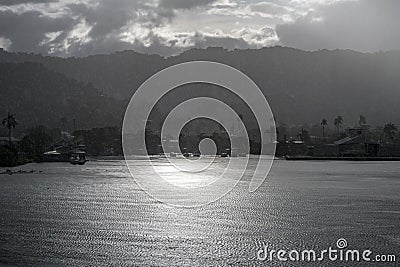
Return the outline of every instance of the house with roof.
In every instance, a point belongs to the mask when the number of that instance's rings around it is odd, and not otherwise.
[[[369,156],[374,157],[378,155],[380,144],[371,140],[367,137],[366,132],[368,128],[366,127],[359,127],[355,128],[351,128],[348,130],[349,136],[333,143],[338,147],[339,156],[354,156],[359,157],[357,156],[365,157]]]

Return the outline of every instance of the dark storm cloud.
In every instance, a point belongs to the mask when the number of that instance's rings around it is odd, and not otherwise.
[[[321,6],[310,12],[305,16],[300,18],[293,23],[288,24],[278,25],[276,29],[280,42],[284,45],[307,50],[344,48],[365,51],[376,51],[383,50],[400,49],[400,32],[398,28],[400,24],[400,1],[396,0],[360,0],[362,1],[341,2],[328,6]]]
[[[102,37],[114,31],[119,29],[124,26],[131,20],[136,18],[135,12],[138,7],[137,1],[125,0],[118,0],[106,1],[108,0],[100,2],[98,6],[93,7],[83,4],[72,4],[68,6],[72,12],[72,14],[80,16],[85,19],[88,24],[93,26],[89,34],[91,37],[95,38]]]
[[[276,44],[279,37],[279,42],[284,45],[308,50],[346,48],[365,51],[400,49],[400,34],[397,28],[400,23],[400,0],[366,0],[338,2],[334,4],[314,4],[317,2],[285,1],[281,0],[261,1],[170,0],[149,1],[143,0],[97,0],[73,3],[69,1],[43,0],[0,0],[0,26],[0,44],[10,51],[23,51],[66,56],[74,55],[83,56],[90,54],[107,53],[119,50],[132,49],[140,52],[155,53],[168,56],[193,47],[204,48],[211,46],[220,46],[228,49],[253,48]],[[269,16],[282,18],[292,16],[297,4],[304,10],[311,10],[305,15],[297,14],[299,18],[292,23],[277,25],[275,34],[274,25],[284,20],[278,19],[266,26],[265,18]],[[209,28],[198,24],[206,22],[208,18],[217,23],[210,22]],[[15,5],[24,3],[31,3],[20,8]],[[246,27],[248,21],[254,22],[254,26]],[[45,5],[37,5],[40,3],[50,3]],[[217,18],[215,14],[223,14]],[[180,26],[177,21],[185,24]]]
[[[170,20],[174,15],[173,10],[155,8],[151,8],[140,2],[129,0],[119,0],[109,1],[105,0],[100,2],[95,6],[91,6],[84,4],[70,4],[68,6],[73,16],[77,16],[85,20],[92,27],[88,35],[92,40],[84,44],[72,44],[68,49],[68,54],[83,56],[89,54],[109,53],[120,50],[133,49],[143,51],[147,49],[149,53],[157,53],[156,49],[160,49],[160,53],[173,50],[162,47],[160,41],[150,33],[146,38],[150,40],[151,46],[143,46],[143,40],[136,39],[132,42],[122,41],[120,35],[124,27],[132,22],[136,23],[140,23],[142,27],[150,29],[162,25]]]
[[[229,50],[250,48],[252,46],[251,45],[241,38],[235,38],[227,36],[208,36],[201,33],[196,33],[192,40],[194,43],[194,47],[198,48],[217,47],[223,47]]]
[[[38,11],[30,11],[19,14],[9,10],[4,11],[0,11],[0,25],[2,25],[0,29],[0,36],[10,39],[12,43],[9,49],[12,51],[19,51],[38,52],[47,53],[47,48],[39,44],[46,37],[46,33],[53,32],[64,31],[67,29],[71,29],[74,25],[74,20],[68,17],[58,18],[52,18],[44,15]]]
[[[19,4],[30,3],[45,3],[54,2],[58,2],[58,0],[0,0],[0,7],[1,5],[6,6],[10,6]]]
[[[65,55],[84,55],[84,53],[92,54],[98,52],[112,52],[118,50],[131,48],[130,44],[121,40],[121,33],[124,27],[133,21],[144,24],[144,27],[152,28],[163,24],[169,21],[174,14],[171,10],[157,10],[144,4],[139,1],[125,0],[103,0],[96,3],[91,2],[63,5],[62,12],[55,17],[40,11],[38,9],[21,13],[14,9],[7,9],[0,11],[0,37],[8,39],[11,45],[6,49],[10,51],[21,51],[34,52],[46,54],[50,53],[50,46],[53,48],[68,49],[65,51],[55,51],[56,54]],[[83,21],[89,28],[88,38],[84,43],[77,39],[67,39],[69,34]],[[20,0],[10,1],[0,0],[2,4],[21,3],[34,3],[53,2],[50,0]],[[53,40],[49,42],[43,42],[46,38],[46,33],[58,32],[58,36]],[[64,43],[67,43],[69,47],[63,48]]]
[[[92,7],[82,4],[72,4],[68,6],[73,14],[85,18],[86,22],[93,26],[89,33],[92,38],[90,42],[83,44],[72,44],[68,50],[68,54],[81,55],[107,53],[119,50],[134,49],[135,51],[152,54],[159,54],[165,56],[176,54],[183,51],[185,48],[174,46],[179,40],[169,40],[159,35],[155,34],[152,30],[156,27],[164,25],[176,16],[175,10],[180,9],[189,9],[206,5],[216,0],[162,0],[159,4],[157,8],[153,8],[150,12],[142,12],[150,9],[148,7],[135,1],[127,0],[118,0],[116,1],[102,1],[98,6]],[[246,42],[241,39],[203,36],[199,33],[190,39],[195,47],[207,47],[207,41],[212,46],[222,46],[231,49],[246,46]],[[145,37],[147,45],[145,45],[143,40],[137,38],[131,42],[122,41],[118,34],[120,29],[132,21],[140,23],[150,31]]]

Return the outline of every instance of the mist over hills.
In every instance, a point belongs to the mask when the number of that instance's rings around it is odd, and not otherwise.
[[[73,119],[76,119],[78,126],[86,128],[95,127],[102,127],[110,125],[116,125],[122,122],[122,114],[124,110],[124,106],[123,101],[114,99],[100,94],[96,88],[89,84],[84,84],[45,67],[41,63],[26,62],[24,63],[0,63],[0,86],[1,90],[0,107],[0,113],[4,116],[9,111],[15,114],[18,122],[17,132],[22,132],[31,126],[40,124],[46,126],[62,128],[65,130],[73,130]]]
[[[8,104],[19,119],[30,123],[34,121],[55,124],[61,113],[72,118],[77,111],[80,115],[82,128],[106,125],[120,125],[124,110],[124,106],[142,82],[165,67],[188,61],[199,60],[208,60],[227,64],[240,70],[254,80],[261,89],[269,102],[278,123],[292,124],[317,123],[325,116],[332,126],[332,119],[339,115],[343,116],[347,125],[354,125],[362,113],[366,117],[368,123],[372,125],[382,124],[388,122],[400,123],[399,107],[400,91],[400,51],[370,54],[344,50],[306,52],[301,50],[281,47],[275,47],[256,50],[238,50],[228,51],[221,48],[193,49],[174,57],[166,58],[155,55],[145,55],[130,51],[123,51],[108,55],[99,55],[80,58],[58,58],[31,54],[0,52],[1,113],[5,113]],[[173,97],[177,101],[188,98],[181,93]],[[194,85],[191,90],[196,90]],[[27,106],[31,111],[27,112]]]

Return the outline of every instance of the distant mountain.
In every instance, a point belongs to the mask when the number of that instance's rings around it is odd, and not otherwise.
[[[92,85],[78,82],[59,73],[48,69],[41,64],[37,63],[25,62],[27,63],[0,63],[0,86],[1,90],[0,107],[0,114],[4,116],[8,110],[15,114],[19,124],[16,130],[20,132],[33,125],[42,124],[46,126],[62,128],[69,130],[73,130],[73,119],[76,119],[77,127],[84,128],[121,124],[125,103],[100,94]],[[66,121],[62,122],[61,117],[65,117]]]
[[[155,55],[145,55],[130,51],[125,51],[107,55],[99,55],[82,58],[60,58],[21,53],[0,52],[0,62],[39,62],[47,69],[69,78],[83,83],[78,85],[87,92],[89,83],[100,93],[112,98],[126,101],[130,98],[141,83],[161,69],[178,63],[195,60],[208,60],[224,63],[239,69],[245,73],[257,83],[268,100],[279,123],[293,124],[312,123],[318,122],[324,117],[328,119],[328,123],[333,124],[333,118],[339,115],[344,117],[345,123],[352,125],[358,121],[358,117],[363,114],[371,125],[389,122],[400,123],[399,101],[400,97],[400,51],[371,54],[345,50],[307,52],[291,48],[275,47],[256,50],[240,50],[228,51],[221,48],[195,49],[187,51],[175,57],[165,58]],[[15,83],[11,77],[18,80],[19,74],[14,74],[8,79],[8,83]],[[188,97],[176,95],[175,102]],[[7,84],[2,83],[2,96]],[[35,80],[39,84],[45,81]],[[2,70],[1,77],[6,76]]]

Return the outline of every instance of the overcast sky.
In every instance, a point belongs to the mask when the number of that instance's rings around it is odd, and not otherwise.
[[[224,0],[148,0],[144,1],[132,0],[0,0],[0,46],[9,51],[35,52],[60,56],[82,56],[131,49],[139,52],[156,53],[165,56],[172,55],[193,47],[219,46],[230,49],[258,48],[279,45],[298,48],[306,50],[329,49],[351,49],[370,52],[400,49],[400,0]]]

